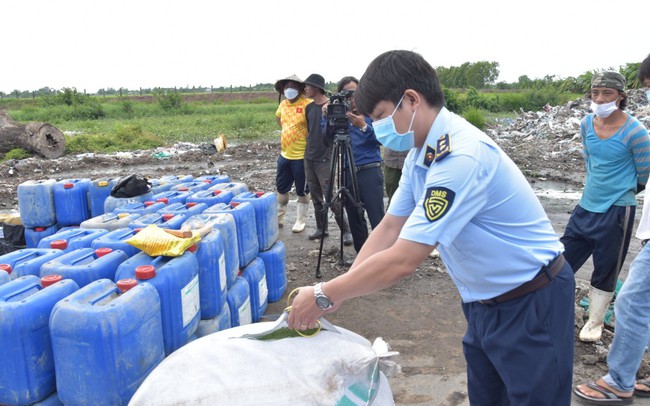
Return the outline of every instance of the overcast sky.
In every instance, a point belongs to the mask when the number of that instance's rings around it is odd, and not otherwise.
[[[94,92],[101,88],[118,88],[251,85],[272,82],[295,73],[302,79],[315,72],[323,75],[327,81],[336,81],[346,75],[361,76],[371,59],[393,48],[418,51],[434,66],[457,66],[465,62],[494,61],[499,63],[500,81],[512,82],[524,74],[532,78],[577,76],[589,70],[609,68],[643,60],[649,51],[648,0],[607,1],[603,0],[449,0],[445,1],[329,0],[306,1],[270,0],[173,0],[2,0],[0,7],[0,91],[35,90],[46,86],[56,89],[67,87]]]

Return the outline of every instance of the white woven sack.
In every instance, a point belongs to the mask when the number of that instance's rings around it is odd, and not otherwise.
[[[277,329],[281,322],[256,323],[225,330],[203,337],[184,346],[165,359],[146,379],[131,400],[130,405],[259,405],[374,405],[381,406],[395,404],[385,374],[390,376],[400,368],[388,358],[398,353],[389,351],[387,344],[379,337],[373,347],[368,340],[346,329],[329,325],[333,331],[325,330],[310,338],[294,337],[275,340],[258,340],[256,336]]]

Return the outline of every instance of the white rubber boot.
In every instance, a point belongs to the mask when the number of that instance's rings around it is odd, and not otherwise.
[[[589,298],[589,319],[582,329],[579,334],[579,340],[585,342],[594,342],[600,340],[602,336],[602,330],[604,326],[604,316],[609,306],[614,293],[615,292],[608,292],[597,289],[590,285]]]
[[[278,209],[278,224],[279,228],[283,228],[285,219],[286,211],[287,206],[289,201],[289,194],[287,193],[283,194],[277,193]]]
[[[306,217],[308,210],[310,200],[310,196],[308,195],[298,197],[297,210],[297,216],[295,224],[292,228],[292,232],[297,233],[302,232],[305,228]]]

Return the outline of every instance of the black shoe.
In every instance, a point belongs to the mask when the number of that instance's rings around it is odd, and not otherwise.
[[[315,232],[308,236],[309,241],[310,240],[313,240],[320,239],[323,234],[323,231],[318,229]],[[324,237],[327,237],[329,234],[327,230],[324,233]]]
[[[348,231],[347,231],[343,233],[343,242],[344,246],[351,246],[353,243],[353,239],[351,233]]]

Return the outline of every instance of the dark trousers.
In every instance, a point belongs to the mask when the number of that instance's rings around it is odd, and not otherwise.
[[[335,185],[330,186],[331,165],[330,161],[324,162],[305,159],[304,164],[307,182],[314,208],[318,229],[324,226],[327,231],[327,222],[320,224],[322,217],[317,217],[323,215],[324,203],[327,198],[326,194],[331,186],[332,194],[336,192]],[[334,215],[340,228],[342,224],[342,208],[339,199],[331,202],[330,208]]]
[[[374,229],[381,221],[385,213],[384,204],[384,180],[382,171],[380,166],[368,167],[358,167],[357,176],[358,189],[359,198],[368,217],[372,229]],[[367,223],[364,215],[359,213],[352,200],[346,198],[345,205],[345,209],[347,214],[355,249],[358,253],[368,236]],[[346,169],[346,187],[352,191],[352,178]]]
[[[388,197],[388,205],[390,205],[390,201],[394,193],[397,189],[399,185],[399,181],[401,177],[402,169],[400,168],[392,168],[384,165],[384,171],[385,187],[386,193]]]
[[[617,279],[626,257],[633,229],[635,214],[635,206],[612,206],[606,213],[596,213],[588,211],[577,205],[570,218],[564,233],[560,240],[564,245],[565,249],[564,256],[576,273],[589,257],[593,255],[594,270],[591,277],[591,286],[603,291],[611,292],[615,290]]]
[[[281,156],[280,155],[277,161],[276,178],[276,188],[279,194],[289,193],[295,182],[296,194],[299,196],[303,196],[307,193],[309,193],[306,182],[304,164],[304,159],[294,160],[289,160]]]
[[[475,302],[465,303],[462,306],[468,325],[463,341],[463,349],[467,364],[468,391],[470,404],[474,406],[513,405],[542,405],[557,406],[570,405],[571,400],[574,342],[574,296],[575,282],[571,268],[567,261],[564,267],[549,285],[519,298],[492,305]]]

